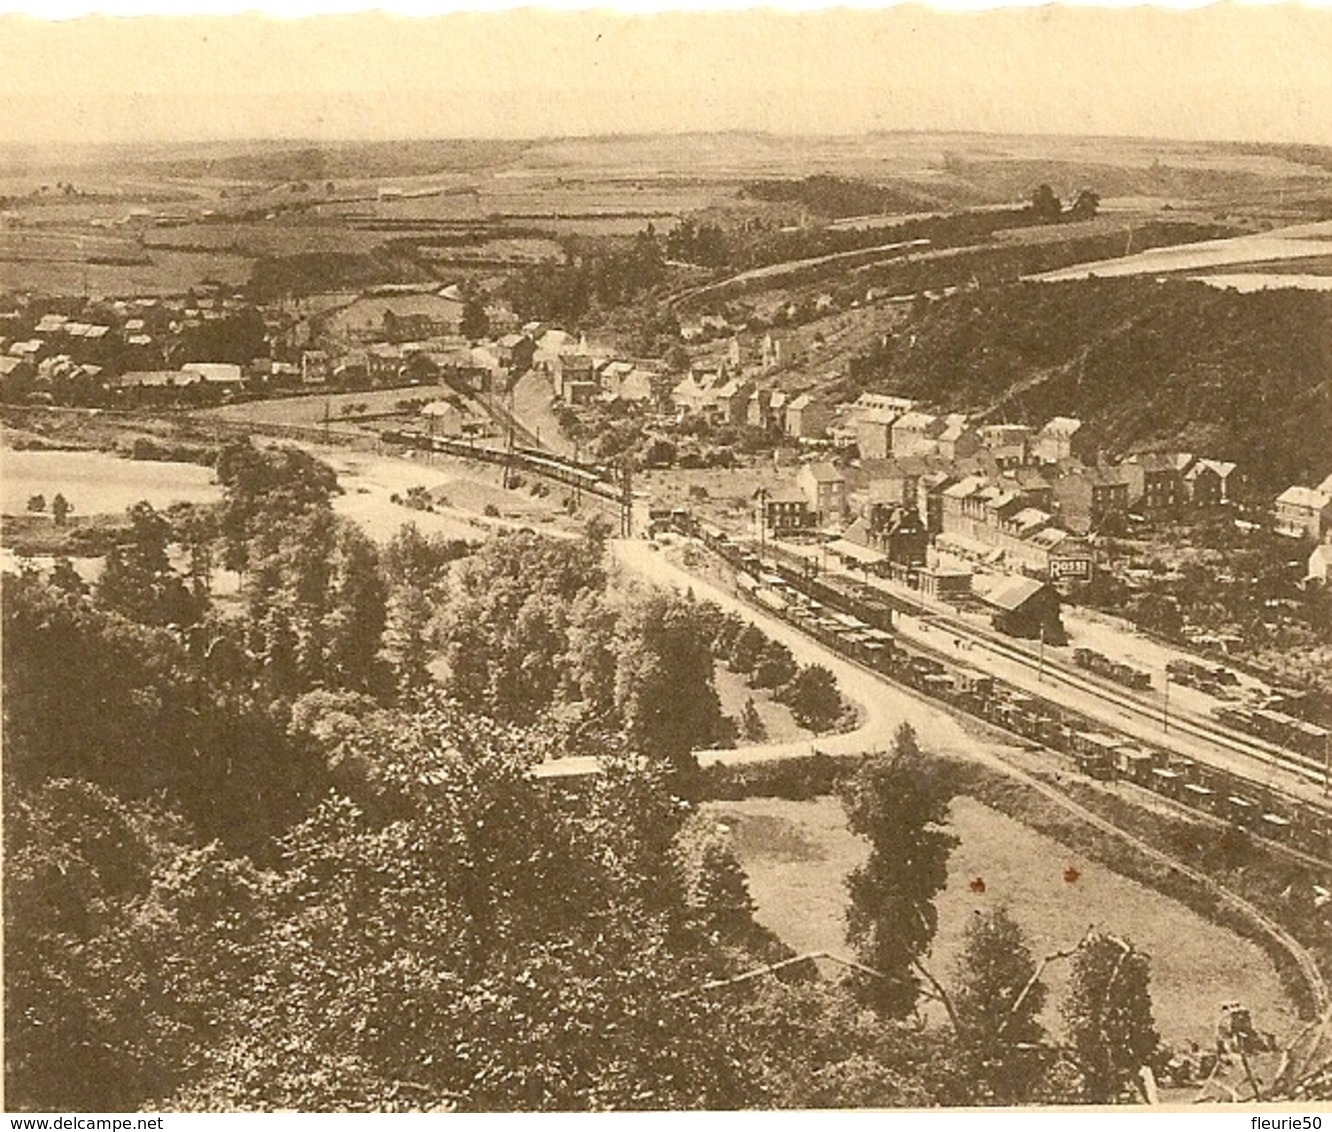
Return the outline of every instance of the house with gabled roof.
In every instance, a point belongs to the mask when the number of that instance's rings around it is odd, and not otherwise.
[[[1303,537],[1319,540],[1332,528],[1332,497],[1316,488],[1295,485],[1288,488],[1276,498],[1274,510],[1274,528],[1278,533],[1292,537]]]
[[[785,419],[785,433],[799,439],[816,439],[824,436],[831,418],[831,412],[825,401],[816,394],[804,393],[791,400],[786,408]]]
[[[818,525],[841,522],[845,516],[847,497],[845,476],[838,467],[829,461],[814,461],[802,466],[796,477],[797,485],[803,493]]]
[[[892,443],[891,454],[896,457],[920,455],[937,452],[936,437],[949,426],[945,419],[929,413],[913,410],[901,415],[891,426]]]
[[[1081,459],[1090,456],[1088,437],[1082,421],[1076,418],[1057,416],[1048,421],[1033,438],[1031,449],[1035,459],[1043,463],[1058,463],[1072,459]]]

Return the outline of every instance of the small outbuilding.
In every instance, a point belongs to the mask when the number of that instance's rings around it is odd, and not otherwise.
[[[972,588],[992,613],[992,622],[995,628],[1011,636],[1033,639],[1042,639],[1049,644],[1064,644],[1067,638],[1060,616],[1060,598],[1058,592],[1048,584],[1028,577],[1008,575],[996,578],[976,579]]]

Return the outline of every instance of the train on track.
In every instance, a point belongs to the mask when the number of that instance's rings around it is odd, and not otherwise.
[[[1094,650],[1080,647],[1074,650],[1073,659],[1077,666],[1133,689],[1144,690],[1151,687],[1151,677],[1149,673],[1122,662],[1113,660]]]
[[[379,436],[383,443],[502,465],[559,482],[589,494],[617,502],[623,500],[623,488],[615,470],[606,466],[573,461],[534,448],[519,446],[501,448],[479,445],[469,440],[431,435],[423,430],[397,429],[383,431]]]
[[[870,600],[851,584],[811,575],[795,567],[761,561],[752,550],[713,526],[675,519],[671,525],[682,534],[697,538],[737,570],[737,586],[751,601],[817,639],[833,651],[918,692],[1066,757],[1077,769],[1093,779],[1130,781],[1237,829],[1282,844],[1323,860],[1332,860],[1332,813],[1229,771],[1111,733],[1082,714],[1017,689],[989,675],[916,644],[904,645],[893,629],[893,610],[885,600]],[[1275,729],[1279,725],[1265,716],[1252,732],[1277,741],[1275,735],[1255,730],[1259,725]]]

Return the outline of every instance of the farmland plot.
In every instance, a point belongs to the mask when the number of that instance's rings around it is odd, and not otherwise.
[[[966,924],[975,911],[1005,904],[1027,933],[1037,956],[1076,942],[1091,924],[1129,937],[1152,958],[1152,994],[1158,1026],[1167,1042],[1211,1041],[1222,1001],[1243,1000],[1253,1008],[1257,1025],[1282,1037],[1298,1029],[1294,1007],[1283,993],[1276,970],[1258,946],[1210,922],[1176,902],[1123,877],[974,800],[963,797],[953,801],[950,826],[962,841],[950,859],[948,886],[938,899],[939,931],[927,966],[946,983],[962,947]],[[708,811],[732,830],[733,844],[746,871],[760,921],[798,952],[825,949],[842,956],[849,952],[844,939],[845,877],[864,857],[866,846],[848,831],[839,801],[829,797],[803,803],[767,798],[711,804]],[[1050,995],[1044,1018],[1047,1027],[1058,1028],[1057,1004],[1067,984],[1066,965],[1057,965],[1049,974]]]

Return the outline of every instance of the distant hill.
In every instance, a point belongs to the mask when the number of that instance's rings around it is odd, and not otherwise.
[[[261,182],[305,181],[410,177],[444,173],[467,173],[499,166],[521,155],[530,145],[519,141],[459,140],[378,142],[294,143],[284,146],[269,143],[238,152],[226,152],[151,158],[142,167],[159,175],[192,179],[205,177]]]
[[[1239,294],[1195,282],[1136,279],[1089,280],[1058,284],[1022,283],[960,294],[925,305],[885,347],[852,363],[856,385],[909,395],[951,409],[983,412],[992,420],[1040,422],[1056,414],[1077,416],[1091,425],[1110,451],[1170,446],[1239,461],[1257,488],[1272,492],[1294,482],[1315,482],[1332,470],[1332,294],[1295,290]]]

